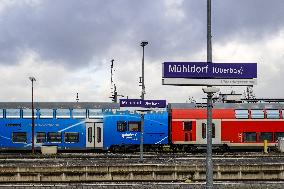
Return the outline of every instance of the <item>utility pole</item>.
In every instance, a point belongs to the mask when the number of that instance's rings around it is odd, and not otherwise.
[[[79,97],[77,92],[76,97],[76,102],[79,102]]]
[[[144,97],[146,93],[145,90],[145,85],[144,70],[144,47],[149,43],[146,41],[142,41],[140,45],[140,47],[141,45],[143,50],[142,61],[142,77],[140,77],[140,82],[138,83],[141,83],[142,89],[141,95],[141,99],[144,100]]]
[[[140,45],[140,47],[141,45],[143,50],[142,59],[142,77],[140,77],[140,82],[138,83],[141,83],[142,89],[141,96],[141,100],[144,100],[145,96],[145,83],[144,79],[145,81],[144,74],[144,47],[149,43],[146,41],[142,41]],[[139,162],[143,163],[143,154],[144,148],[143,150],[144,140],[144,123],[145,119],[144,121],[145,112],[143,111],[141,111],[141,128],[140,145],[140,157]]]
[[[112,99],[112,103],[113,102],[117,103],[118,99],[119,96],[124,97],[123,95],[118,94],[116,87],[116,86],[113,81],[113,75],[114,69],[113,71],[114,65],[114,59],[112,59],[111,62],[111,97],[108,97]]]
[[[114,100],[114,95],[115,85],[113,83],[113,71],[114,63],[114,59],[112,59],[111,62],[111,95],[113,92],[113,96],[112,94],[110,98],[112,99],[113,102]]]
[[[207,95],[207,143],[206,164],[206,188],[208,189],[212,189],[213,187],[213,170],[212,151],[212,109],[213,105],[212,103],[212,99],[214,92],[217,92],[217,88],[215,88],[211,86],[206,86],[208,87],[203,89],[203,91],[208,94]],[[208,63],[212,63],[212,46],[211,37],[212,39],[211,32],[211,0],[207,0],[207,61]]]
[[[207,0],[207,61],[208,63],[212,63],[212,46],[211,37],[212,39],[211,30],[211,0]]]
[[[143,151],[144,137],[144,113],[145,112],[141,111],[141,130],[140,145],[140,157],[139,162],[142,163],[143,161]]]
[[[117,103],[117,98],[118,96],[116,88],[116,85],[114,83],[114,89],[113,94],[114,92],[113,97],[113,102]]]
[[[207,123],[206,127],[207,133],[207,144],[206,163],[206,188],[212,189],[213,187],[213,170],[212,151],[212,112],[213,104],[212,99],[213,95],[219,91],[219,88],[214,87],[210,86],[210,87],[203,88],[203,92],[207,94]]]
[[[114,59],[112,59],[111,62],[111,87],[113,83],[113,71],[114,63]]]
[[[34,125],[35,127],[34,120],[34,108],[33,93],[33,82],[36,81],[35,77],[29,77],[29,78],[32,83],[32,151],[33,155],[35,153],[34,142]]]
[[[117,101],[117,95],[116,86],[113,81],[113,73],[114,63],[114,59],[112,59],[111,62],[111,94],[112,94],[110,98],[113,100],[111,101],[116,103]]]

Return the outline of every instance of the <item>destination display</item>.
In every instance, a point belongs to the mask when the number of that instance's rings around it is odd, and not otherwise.
[[[151,108],[165,108],[166,106],[166,100],[149,100],[133,99],[120,99],[120,107],[134,107]]]
[[[163,62],[163,78],[196,78],[229,79],[248,79],[257,78],[257,63],[217,63],[197,62]]]

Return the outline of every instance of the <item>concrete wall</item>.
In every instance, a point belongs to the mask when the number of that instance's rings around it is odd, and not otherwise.
[[[180,165],[144,165],[138,164],[138,165],[104,166],[85,166],[53,167],[1,167],[0,172],[0,182],[66,182],[70,181],[74,182],[91,181],[167,181],[186,181],[190,180],[195,181],[200,181],[205,180],[205,167],[197,165],[186,166]],[[273,164],[269,165],[214,165],[214,180],[224,181],[231,180],[284,180],[284,164]]]

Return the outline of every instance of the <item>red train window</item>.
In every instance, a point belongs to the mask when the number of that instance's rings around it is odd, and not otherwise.
[[[280,137],[284,137],[284,132],[275,132],[275,141],[279,139]]]
[[[257,136],[256,138],[256,133],[254,132],[245,132],[244,135],[244,142],[256,142]]]
[[[186,121],[184,122],[183,123],[183,130],[186,131],[191,131],[192,129],[192,121]]]
[[[268,140],[266,141],[271,142],[273,139],[273,133],[271,132],[264,132],[260,133],[260,138],[259,136],[260,141]]]

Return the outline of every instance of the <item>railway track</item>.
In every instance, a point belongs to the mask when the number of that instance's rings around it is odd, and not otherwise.
[[[85,183],[75,183],[69,182],[71,183],[40,183],[42,184],[36,183],[16,183],[12,184],[8,183],[4,183],[0,184],[0,188],[20,188],[18,189],[25,188],[51,188],[60,189],[65,188],[63,189],[70,188],[84,188],[88,189],[93,188],[106,188],[110,189],[119,188],[129,188],[133,189],[150,188],[156,189],[158,188],[165,189],[169,188],[170,189],[176,188],[181,189],[185,188],[186,189],[190,188],[201,189],[205,187],[205,182],[191,182],[193,183],[178,182],[174,183],[170,182],[159,182],[155,183],[143,182],[123,183],[125,182],[107,183],[102,182],[98,183],[91,183],[93,182]],[[226,189],[228,188],[233,189],[237,189],[241,188],[246,189],[258,189],[263,188],[268,189],[272,189],[283,188],[284,182],[275,182],[268,181],[270,182],[264,181],[253,182],[214,182],[214,187],[221,189]]]
[[[35,154],[7,154],[0,154],[0,166],[26,166],[30,164],[33,165],[42,165],[65,166],[80,166],[103,165],[118,165],[139,164],[140,156],[139,158],[139,153],[131,154],[109,154],[85,153],[77,154],[77,153],[49,155]],[[242,164],[280,164],[284,163],[284,154],[277,153],[265,154],[259,152],[257,153],[235,153],[213,154],[213,163],[222,165],[223,164],[231,164],[235,165]],[[205,163],[206,154],[164,154],[144,153],[143,163],[145,164],[186,165],[200,165]]]
[[[79,153],[60,153],[52,155],[45,155],[38,153],[33,154],[24,152],[26,153],[1,153],[0,155],[0,159],[12,158],[19,159],[32,158],[30,159],[45,158],[60,158],[64,159],[75,158],[109,158],[113,159],[120,158],[135,158],[140,157],[140,154],[136,152],[134,153]],[[237,157],[241,158],[260,157],[264,158],[267,157],[284,157],[284,153],[273,152],[265,154],[266,153],[258,152],[233,152],[229,153],[213,153],[213,157],[220,158],[226,158]],[[143,155],[144,158],[187,158],[185,157],[193,158],[201,158],[206,156],[206,153],[154,153],[144,152]]]

